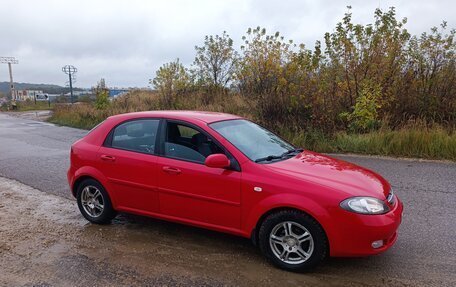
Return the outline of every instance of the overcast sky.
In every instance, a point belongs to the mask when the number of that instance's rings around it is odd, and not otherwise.
[[[185,65],[190,65],[194,57],[194,46],[202,43],[205,35],[220,34],[225,30],[233,38],[236,47],[240,47],[240,40],[248,27],[264,26],[269,32],[279,31],[287,38],[311,48],[316,40],[321,40],[325,32],[332,31],[347,10],[346,6],[351,4],[354,21],[365,24],[372,22],[374,9],[395,6],[399,18],[408,17],[407,29],[416,35],[447,20],[450,28],[455,28],[456,1],[444,0],[439,1],[421,0],[400,1],[366,0],[282,0],[278,1],[268,0],[200,0],[176,1],[172,0],[154,1],[126,0],[122,1],[106,0],[71,1],[67,0],[42,0],[38,1],[0,0],[0,56],[15,56],[20,63],[13,66],[15,82],[50,83],[64,85],[67,79],[61,71],[62,65],[71,64],[78,68],[76,87],[92,87],[101,77],[105,78],[108,86],[127,87],[131,86],[146,87],[159,66],[178,57]],[[8,81],[8,76],[6,65],[0,65],[0,81]]]

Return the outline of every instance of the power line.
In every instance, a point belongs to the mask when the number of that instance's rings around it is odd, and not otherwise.
[[[73,89],[72,84],[74,79],[75,81],[75,76],[73,75],[77,72],[77,68],[71,65],[67,65],[63,67],[62,68],[62,72],[67,73],[65,74],[69,75],[69,82],[71,99],[71,103],[73,103],[74,102],[73,97]]]

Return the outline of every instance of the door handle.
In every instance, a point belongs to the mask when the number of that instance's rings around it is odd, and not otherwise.
[[[171,174],[180,174],[181,172],[181,170],[177,168],[166,166],[165,165],[162,169],[163,171],[168,173]]]
[[[100,158],[105,161],[115,161],[115,157],[114,156],[106,155],[101,155]]]

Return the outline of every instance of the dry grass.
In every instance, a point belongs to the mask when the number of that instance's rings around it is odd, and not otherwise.
[[[78,103],[73,105],[63,104],[55,106],[53,115],[49,121],[57,124],[75,127],[85,129],[90,129],[109,116],[124,113],[143,111],[171,109],[176,110],[222,111],[228,113],[237,114],[248,118],[252,118],[251,108],[242,97],[238,95],[217,95],[207,99],[207,95],[198,92],[190,97],[177,97],[173,102],[173,106],[165,106],[158,95],[152,92],[136,91],[113,100],[106,110],[97,110],[91,103]]]
[[[357,134],[342,132],[329,135],[319,130],[312,129],[296,130],[300,125],[294,122],[269,127],[286,139],[296,145],[308,149],[320,152],[344,152],[365,154],[452,160],[456,161],[456,133],[436,125],[427,125],[422,122],[415,122],[397,130],[392,130],[385,128],[365,134]],[[122,113],[151,110],[174,109],[213,111],[225,112],[239,115],[257,122],[261,118],[256,114],[255,102],[246,100],[245,98],[235,94],[208,96],[201,93],[196,93],[191,96],[180,96],[173,100],[173,106],[165,106],[158,95],[150,92],[137,91],[112,101],[106,110],[96,110],[92,104],[84,103],[69,105],[56,105],[52,116],[49,121],[57,124],[86,129],[90,129],[109,116]]]
[[[23,111],[42,110],[50,110],[53,108],[54,104],[51,103],[50,106],[48,101],[37,101],[36,103],[33,101],[18,101],[17,104],[17,110],[12,110],[11,106],[9,110],[10,111]],[[0,109],[4,111],[8,110],[6,105],[5,105]]]
[[[448,131],[439,127],[433,128],[405,128],[395,131],[378,131],[360,135],[341,133],[336,136],[333,145],[338,152],[345,152],[369,154],[395,156],[419,158],[438,159],[446,159],[456,161],[456,133]]]

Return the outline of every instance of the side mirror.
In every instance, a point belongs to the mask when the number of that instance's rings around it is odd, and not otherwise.
[[[230,161],[225,154],[212,154],[207,157],[205,161],[205,165],[208,167],[215,168],[228,168],[230,165]]]

